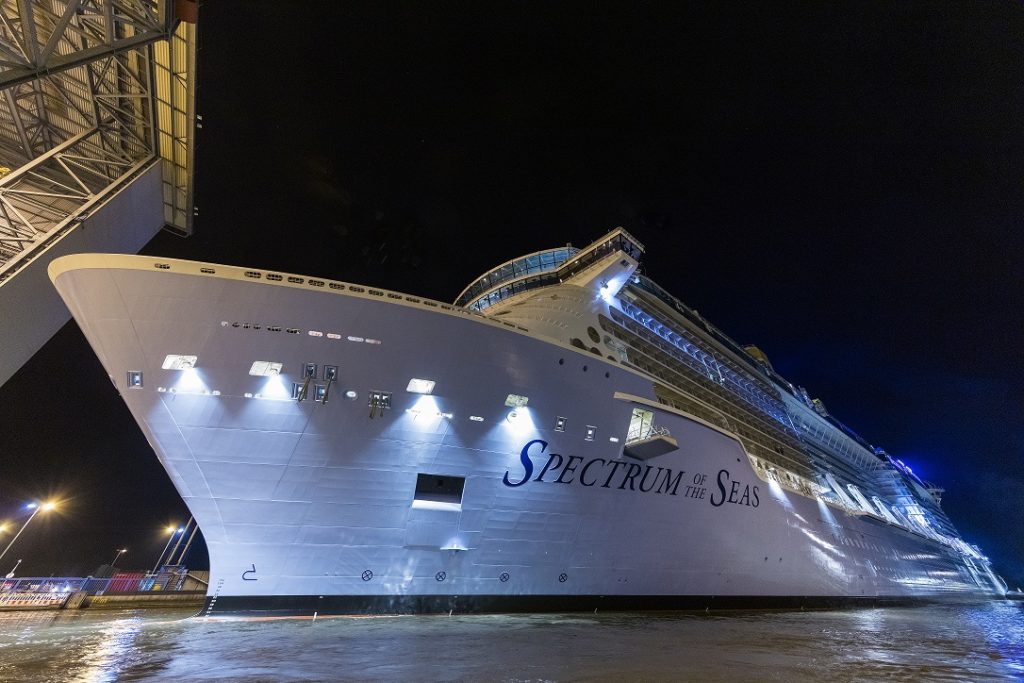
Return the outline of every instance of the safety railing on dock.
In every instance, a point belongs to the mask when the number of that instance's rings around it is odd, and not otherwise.
[[[64,606],[73,595],[81,593],[87,596],[137,595],[157,592],[168,593],[205,593],[207,586],[208,572],[189,572],[184,566],[166,566],[157,572],[119,572],[109,578],[85,577],[29,577],[0,579],[0,610],[37,609],[58,609]]]

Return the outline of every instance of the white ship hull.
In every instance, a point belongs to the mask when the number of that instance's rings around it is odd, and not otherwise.
[[[53,280],[203,532],[212,564],[207,613],[268,610],[286,613],[465,611],[806,606],[919,599],[978,599],[1000,591],[991,573],[930,538],[783,489],[760,478],[734,435],[656,403],[650,379],[620,364],[459,309],[377,290],[250,278],[239,268],[141,257],[84,255],[59,259],[50,267]],[[652,406],[678,443],[678,450],[644,462],[622,454],[631,412],[638,405]],[[419,474],[465,479],[460,503],[415,499]],[[291,398],[305,363],[338,367],[337,382],[311,381],[305,401]],[[162,370],[168,353],[197,356],[194,370]],[[254,361],[282,362],[280,377],[251,376]],[[405,391],[411,377],[436,381],[432,396]],[[391,408],[369,408],[368,394],[391,391]],[[508,394],[527,396],[530,403],[509,420]],[[141,387],[126,386],[128,372],[141,372]],[[315,400],[316,385],[327,385],[328,401]]]

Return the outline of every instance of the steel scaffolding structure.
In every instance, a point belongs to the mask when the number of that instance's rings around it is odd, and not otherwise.
[[[161,165],[165,225],[180,233],[192,232],[192,167],[195,139],[195,25],[177,20],[172,0],[0,0],[0,261],[0,286],[55,241],[84,221],[95,208],[140,173],[157,163]]]

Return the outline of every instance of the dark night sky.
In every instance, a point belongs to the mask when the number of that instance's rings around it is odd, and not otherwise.
[[[449,300],[482,271],[514,256],[571,241],[580,246],[621,224],[646,244],[645,271],[740,342],[761,345],[781,373],[823,399],[834,415],[947,489],[943,505],[967,540],[980,544],[1010,581],[1024,584],[1024,339],[1022,283],[1024,191],[1024,8],[1018,3],[680,4],[308,3],[208,2],[202,11],[196,235],[186,241],[162,233],[145,252],[325,276]],[[185,508],[73,322],[2,388],[0,514],[25,498],[56,492],[68,498],[63,516],[37,521],[9,557],[25,557],[22,574],[87,573],[127,544],[126,567],[151,565],[161,546],[156,532],[165,521],[186,518]]]

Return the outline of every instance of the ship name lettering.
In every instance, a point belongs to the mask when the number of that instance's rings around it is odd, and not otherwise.
[[[508,469],[503,476],[502,483],[509,487],[519,487],[530,481],[546,483],[568,484],[577,483],[585,487],[594,487],[601,479],[600,472],[608,472],[600,488],[614,488],[645,493],[678,495],[685,471],[628,462],[623,460],[609,460],[602,458],[587,459],[574,455],[567,457],[552,451],[538,474],[534,478],[535,466],[531,457],[544,455],[550,444],[538,438],[525,444],[520,453],[522,476],[516,476]],[[692,486],[687,486],[683,496],[703,498],[703,494],[697,495],[691,492]]]
[[[755,507],[759,507],[759,487],[743,483],[737,480],[730,481],[730,473],[723,468],[717,475],[717,485],[718,491],[711,494],[710,501],[712,506],[719,507],[726,503]]]

